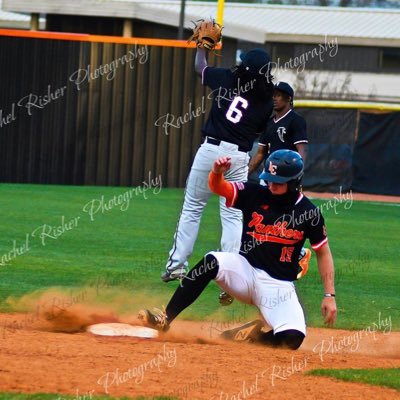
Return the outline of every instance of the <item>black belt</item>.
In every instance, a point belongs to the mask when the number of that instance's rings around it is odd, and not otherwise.
[[[222,140],[207,136],[206,135],[205,142],[207,143],[219,146]],[[241,146],[238,146],[238,151],[245,152],[247,153],[249,151],[247,150]],[[229,143],[231,142],[226,142]],[[230,143],[233,144],[235,143]]]

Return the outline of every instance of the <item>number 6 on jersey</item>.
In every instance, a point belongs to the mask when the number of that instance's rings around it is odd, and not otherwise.
[[[238,96],[232,102],[227,112],[226,113],[226,118],[230,121],[234,123],[238,123],[242,117],[243,115],[242,111],[238,108],[237,107],[241,106],[245,110],[248,106],[248,101],[242,97]]]

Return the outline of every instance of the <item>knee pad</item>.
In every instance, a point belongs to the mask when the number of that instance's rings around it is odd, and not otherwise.
[[[287,330],[276,333],[275,336],[279,341],[281,346],[287,347],[293,350],[294,350],[298,349],[301,345],[305,337],[305,335],[301,332],[297,330],[291,329],[292,330]]]

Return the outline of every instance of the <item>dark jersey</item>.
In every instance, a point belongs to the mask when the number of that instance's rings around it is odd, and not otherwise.
[[[276,150],[285,149],[297,151],[296,146],[295,145],[299,143],[308,143],[306,128],[306,123],[303,117],[291,109],[283,116],[277,119],[274,117],[270,118],[264,132],[261,136],[259,141],[259,145],[269,146],[269,154]]]
[[[297,279],[297,275],[300,271],[298,260],[300,252],[306,239],[309,239],[312,248],[316,250],[323,246],[328,241],[325,226],[324,219],[320,211],[310,200],[300,193],[296,203],[284,211],[279,207],[273,207],[272,195],[267,187],[251,183],[233,183],[236,189],[232,206],[243,211],[243,222],[242,243],[240,252],[249,262],[252,266],[266,271],[271,276],[276,279],[292,281]]]
[[[208,136],[235,144],[247,151],[251,150],[256,137],[263,132],[273,109],[273,105],[272,98],[267,100],[256,95],[252,89],[255,83],[255,79],[249,82],[241,84],[230,69],[207,67],[203,70],[202,78],[203,85],[209,86],[212,90],[208,97],[213,99],[212,107],[207,120],[202,130],[203,136]]]

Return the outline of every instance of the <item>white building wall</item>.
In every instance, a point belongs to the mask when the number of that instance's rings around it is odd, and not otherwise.
[[[396,102],[400,103],[400,74],[385,74],[363,73],[338,72],[328,71],[305,71],[301,73],[297,73],[289,71],[276,71],[274,75],[275,81],[285,81],[292,85],[295,89],[297,98],[325,99],[334,100],[338,99],[345,100],[375,101],[392,102]]]

